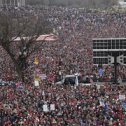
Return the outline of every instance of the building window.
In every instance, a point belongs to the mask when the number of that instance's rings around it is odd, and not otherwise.
[[[93,49],[97,49],[97,43],[95,42],[93,42]]]
[[[120,48],[120,44],[119,40],[116,40],[116,49],[119,49]]]
[[[117,41],[113,40],[112,41],[112,49],[116,49],[116,43],[115,42]]]
[[[93,58],[93,63],[96,64],[108,64],[108,58]]]

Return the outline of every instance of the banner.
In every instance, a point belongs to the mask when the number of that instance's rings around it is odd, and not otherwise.
[[[45,80],[47,78],[46,74],[41,74],[41,80]]]
[[[53,111],[55,110],[55,104],[50,104],[50,110]]]
[[[45,112],[49,112],[49,110],[47,104],[46,104],[44,105],[43,106],[43,111]]]
[[[35,80],[38,81],[40,81],[40,77],[39,76],[35,76]]]
[[[102,77],[104,72],[103,69],[99,69],[99,76]]]
[[[125,100],[125,95],[119,95],[119,100]]]
[[[102,87],[100,85],[96,84],[97,90],[98,90]]]
[[[37,80],[34,81],[36,87],[40,86],[39,85],[39,81]]]
[[[122,107],[126,110],[126,103],[124,103],[126,102],[122,103]]]
[[[40,64],[39,63],[38,57],[35,57],[34,64],[36,65]]]

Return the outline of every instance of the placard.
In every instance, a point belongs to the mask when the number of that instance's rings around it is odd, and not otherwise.
[[[99,85],[97,85],[97,90],[99,90],[101,86]]]
[[[44,104],[43,107],[43,111],[45,112],[49,112],[49,110],[47,104]]]
[[[119,100],[125,100],[125,95],[119,95]]]
[[[39,81],[37,80],[34,81],[35,85],[35,86],[39,86]]]
[[[53,111],[55,110],[55,104],[50,104],[50,110]]]
[[[42,74],[41,77],[42,80],[45,80],[47,78],[46,74]]]
[[[124,103],[126,102],[122,103],[122,107],[126,110],[126,103]]]

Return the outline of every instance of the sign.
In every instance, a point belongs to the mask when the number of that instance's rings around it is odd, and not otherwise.
[[[24,91],[24,86],[23,85],[19,85],[17,88],[17,90]]]
[[[104,72],[103,69],[99,69],[99,76],[102,77]]]
[[[105,104],[104,101],[101,99],[99,100],[100,106],[103,106],[104,108]]]
[[[126,102],[124,102],[123,104],[122,102],[122,106],[126,111]]]
[[[40,64],[39,63],[38,57],[35,57],[34,64],[36,65]]]
[[[97,85],[97,89],[99,90],[101,86],[99,85]]]
[[[38,81],[40,81],[40,77],[39,76],[35,76],[35,80]]]
[[[42,80],[45,80],[47,78],[46,74],[42,74],[41,77]]]
[[[50,110],[53,111],[55,110],[55,104],[50,104]]]
[[[44,104],[43,107],[43,111],[45,112],[49,112],[49,110],[47,104]]]
[[[42,92],[42,96],[45,96],[45,92],[43,90]]]
[[[119,100],[125,100],[125,95],[119,95]]]
[[[34,81],[36,87],[39,86],[39,81],[37,80]]]

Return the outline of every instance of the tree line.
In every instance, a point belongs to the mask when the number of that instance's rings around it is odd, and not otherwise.
[[[42,5],[55,6],[53,5],[60,6],[66,6],[79,7],[94,8],[106,8],[114,6],[112,5],[117,5],[118,1],[119,0],[27,0],[27,4],[34,5]]]

